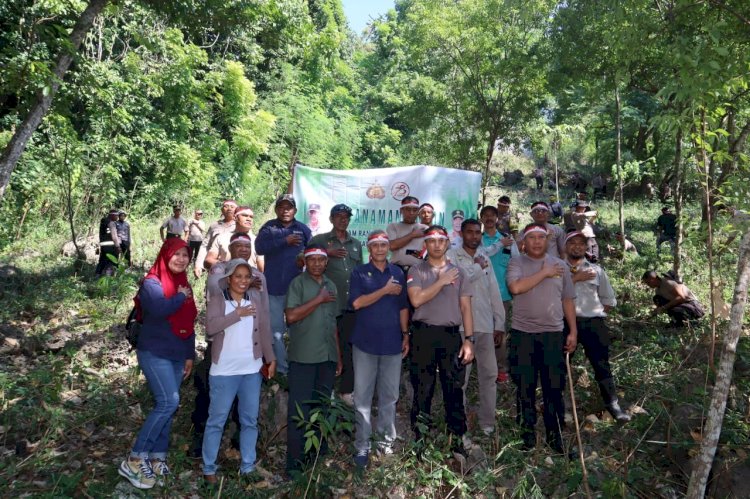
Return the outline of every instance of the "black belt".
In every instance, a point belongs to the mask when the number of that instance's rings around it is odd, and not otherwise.
[[[180,234],[170,233],[168,232],[166,237],[169,238],[181,238],[181,236]]]
[[[459,333],[459,326],[453,326],[433,325],[429,324],[419,321],[413,321],[412,323],[415,328],[420,329],[425,329],[432,328],[441,329],[446,332],[453,333]]]

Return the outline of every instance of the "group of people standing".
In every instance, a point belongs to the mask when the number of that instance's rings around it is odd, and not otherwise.
[[[521,425],[523,449],[536,447],[536,386],[541,382],[547,443],[555,452],[563,453],[565,359],[580,343],[593,367],[604,405],[617,421],[626,422],[631,416],[620,407],[609,361],[609,335],[605,318],[616,303],[614,292],[583,223],[566,230],[549,222],[552,209],[544,200],[531,204],[532,222],[519,231],[505,195],[496,206],[483,206],[478,219],[461,217],[455,234],[432,222],[434,207],[409,195],[400,202],[401,220],[369,234],[364,243],[348,231],[352,209],[339,203],[330,210],[331,231],[313,236],[309,227],[295,219],[297,205],[293,195],[284,194],[274,202],[275,217],[253,234],[253,210],[228,199],[221,204],[222,218],[210,225],[199,246],[191,243],[189,225],[164,222],[164,244],[135,299],[142,330],[137,348],[138,359],[156,403],[139,432],[131,452],[118,469],[136,487],[149,488],[170,474],[166,459],[171,424],[178,405],[180,383],[193,374],[196,390],[193,452],[202,458],[205,482],[216,483],[217,459],[223,428],[237,398],[235,418],[239,425],[240,476],[254,473],[261,381],[279,372],[288,379],[286,472],[293,477],[312,457],[305,450],[309,419],[314,410],[326,411],[334,392],[354,407],[356,427],[353,462],[364,469],[373,451],[392,454],[397,436],[395,421],[402,367],[405,358],[413,391],[410,416],[416,442],[424,441],[433,427],[432,400],[438,377],[441,384],[447,426],[456,452],[463,453],[473,444],[467,436],[466,393],[472,364],[476,359],[479,390],[479,430],[487,434],[495,432],[497,385],[512,379],[517,388],[517,422]],[[191,261],[197,279],[208,268],[205,327],[208,343],[203,361],[194,368],[196,303],[186,274]],[[377,395],[377,418],[373,417],[373,398]],[[365,247],[370,261],[363,261]]]

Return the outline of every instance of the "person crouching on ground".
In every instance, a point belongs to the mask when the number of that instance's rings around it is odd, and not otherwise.
[[[238,258],[228,262],[219,284],[222,294],[212,294],[207,306],[206,332],[213,340],[211,353],[209,414],[205,430],[202,450],[204,478],[209,483],[216,483],[217,457],[224,427],[235,397],[239,400],[241,476],[253,472],[255,468],[260,394],[262,380],[261,369],[264,363],[268,363],[268,377],[274,377],[276,366],[271,334],[269,300],[263,274],[250,266],[246,259]],[[261,279],[260,287],[250,287],[255,279]]]
[[[306,459],[304,448],[305,435],[304,422],[297,419],[300,411],[304,421],[309,421],[312,410],[317,406],[324,410],[332,392],[335,377],[340,375],[343,368],[336,325],[338,309],[335,283],[324,275],[328,259],[327,251],[323,246],[310,244],[304,251],[305,271],[291,281],[286,296],[286,320],[289,325],[288,372],[289,396],[287,410],[287,473],[292,475],[300,471]],[[324,440],[321,444],[321,454],[325,453],[326,445]]]
[[[197,310],[186,271],[190,261],[190,253],[187,242],[179,238],[170,238],[165,241],[153,266],[145,278],[135,300],[138,320],[143,320],[137,346],[137,356],[139,365],[145,376],[155,401],[154,407],[141,428],[128,458],[121,463],[118,473],[130,481],[137,488],[148,489],[170,473],[166,460],[172,422],[179,405],[179,391],[181,382],[190,376],[195,356],[195,341],[194,326]]]

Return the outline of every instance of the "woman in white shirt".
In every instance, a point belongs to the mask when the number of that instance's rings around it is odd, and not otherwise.
[[[251,473],[255,468],[259,405],[262,376],[261,371],[265,361],[268,366],[268,378],[273,377],[276,367],[275,357],[273,353],[268,294],[264,276],[244,259],[234,259],[227,263],[226,270],[219,283],[223,293],[212,296],[207,305],[206,333],[213,338],[211,366],[209,373],[210,399],[209,415],[205,429],[202,455],[203,459],[204,479],[209,483],[216,483],[217,458],[225,423],[236,395],[239,400],[241,466],[240,475]],[[260,278],[261,288],[250,287],[251,280]]]

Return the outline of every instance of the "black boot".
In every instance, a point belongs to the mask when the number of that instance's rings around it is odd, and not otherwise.
[[[599,382],[599,387],[603,401],[607,410],[617,422],[622,423],[628,422],[631,420],[631,416],[620,407],[616,392],[615,386],[613,378],[608,378]]]
[[[572,460],[575,458],[575,454],[572,448],[566,452],[563,446],[562,436],[559,431],[546,431],[546,440],[547,444],[555,453],[564,455],[568,460]]]
[[[524,430],[522,433],[522,445],[521,449],[525,451],[532,450],[536,447],[536,433],[532,430]]]

